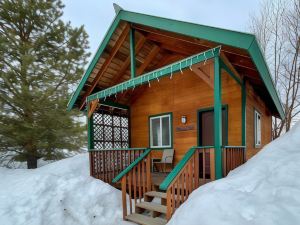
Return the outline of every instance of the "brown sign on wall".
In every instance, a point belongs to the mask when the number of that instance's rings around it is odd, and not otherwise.
[[[194,130],[195,129],[194,125],[189,125],[187,126],[180,126],[176,127],[176,130],[177,132],[184,131]]]

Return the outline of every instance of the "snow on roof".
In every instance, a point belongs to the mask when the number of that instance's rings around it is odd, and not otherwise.
[[[267,145],[256,155],[245,164],[233,171],[225,178],[208,184],[199,188],[192,193],[187,201],[177,210],[168,225],[194,224],[209,225],[277,225],[300,224],[300,181],[299,177],[300,171],[300,122],[298,122],[291,131]]]

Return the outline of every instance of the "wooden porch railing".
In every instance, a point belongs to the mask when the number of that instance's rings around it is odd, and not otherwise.
[[[223,175],[224,177],[227,176],[230,171],[245,163],[245,147],[243,146],[225,146],[222,148],[223,156]]]
[[[108,183],[112,183],[113,178],[114,178],[125,169],[145,152],[146,148],[130,148],[126,149],[119,149],[97,150],[89,150],[90,168],[90,175],[96,178]]]
[[[214,153],[214,149],[211,145],[206,147],[193,147],[187,152],[183,158],[166,178],[160,186],[160,190],[165,190],[167,193],[167,213],[166,215],[168,221],[174,213],[177,208],[187,199],[191,192],[200,186],[210,181],[215,179]]]
[[[142,154],[113,180],[114,184],[115,183],[121,180],[122,198],[123,214],[123,218],[125,221],[126,216],[135,212],[135,206],[137,202],[141,202],[145,192],[151,191],[152,186],[151,179],[151,157],[150,155],[151,149],[148,149]],[[129,210],[126,208],[129,204]],[[128,197],[126,196],[128,192]]]
[[[169,220],[174,213],[177,208],[185,201],[186,201],[191,192],[200,186],[211,181],[215,180],[215,150],[213,146],[206,146],[202,147],[192,147],[185,155],[172,171],[166,178],[160,186],[160,189],[167,192],[167,220]],[[245,162],[245,147],[241,146],[222,146],[223,160],[223,173],[225,177],[228,174],[230,170],[232,170],[239,166]]]

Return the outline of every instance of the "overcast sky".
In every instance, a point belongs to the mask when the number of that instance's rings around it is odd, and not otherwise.
[[[114,0],[116,1],[106,0],[63,0],[65,5],[64,14],[64,19],[70,21],[74,26],[84,25],[89,37],[90,47],[90,51],[93,55],[102,40],[105,33],[109,27],[115,15],[113,7],[113,2],[116,3],[126,10],[170,18],[223,28],[240,31],[248,31],[249,15],[258,11],[261,0],[250,0],[246,1],[242,0]]]

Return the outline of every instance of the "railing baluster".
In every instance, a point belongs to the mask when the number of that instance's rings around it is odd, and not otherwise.
[[[139,194],[138,192],[139,196],[139,202],[141,202],[141,171],[140,166],[141,166],[139,162],[138,167],[138,184]]]
[[[129,198],[130,210],[130,214],[132,214],[132,192],[131,194],[132,189],[131,191],[132,185],[131,180],[132,176],[132,172],[131,170],[128,174],[128,187],[129,191],[128,189],[129,193]]]
[[[123,218],[125,221],[125,217],[127,216],[127,209],[126,194],[126,179],[127,179],[125,175],[122,179],[121,183],[122,189],[122,200],[123,214]]]

